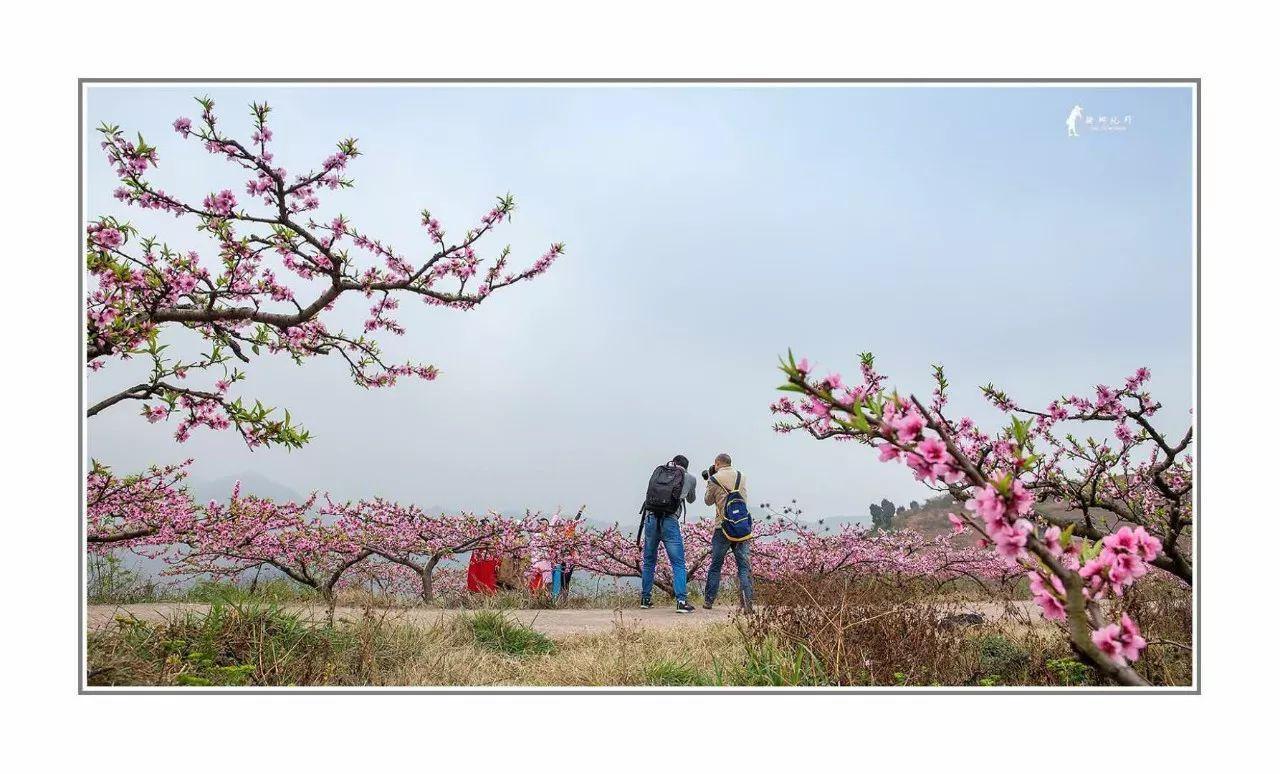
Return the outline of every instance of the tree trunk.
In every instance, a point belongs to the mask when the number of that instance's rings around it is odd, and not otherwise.
[[[336,603],[336,594],[331,586],[322,590],[322,595],[325,600],[327,605],[326,612],[326,618],[329,626],[333,627],[335,623]]]
[[[419,571],[421,582],[421,600],[424,605],[429,605],[433,600],[433,577],[432,570],[428,567],[424,567]]]
[[[111,533],[91,534],[87,536],[86,541],[91,544],[99,544],[121,542],[151,535],[159,530],[154,527],[142,527]]]
[[[327,603],[327,616],[330,627],[334,624],[336,604],[336,585],[346,571],[358,563],[373,555],[373,551],[365,549],[345,562],[337,568],[320,590]]]
[[[443,555],[438,554],[431,557],[423,567],[418,570],[421,578],[422,592],[422,602],[429,605],[433,600],[434,596],[434,587],[433,574],[435,569]]]
[[[1150,684],[1130,666],[1117,664],[1105,655],[1091,639],[1092,627],[1089,622],[1081,589],[1077,586],[1073,589],[1069,584],[1067,606],[1069,639],[1074,649],[1095,667],[1098,671],[1121,685],[1130,686],[1149,686]]]

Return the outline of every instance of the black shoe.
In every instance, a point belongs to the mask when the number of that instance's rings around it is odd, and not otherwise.
[[[690,613],[695,611],[695,608],[686,601],[677,601],[676,606],[676,613]]]
[[[651,609],[652,605],[651,601],[646,599],[642,599],[640,603],[640,609]]]
[[[707,610],[711,610],[714,608],[713,607],[712,603],[704,602],[702,606],[703,609]]]

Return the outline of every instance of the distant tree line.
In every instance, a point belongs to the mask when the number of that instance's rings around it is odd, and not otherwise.
[[[906,507],[896,505],[886,498],[881,500],[879,504],[873,503],[869,505],[869,510],[872,520],[873,527],[878,530],[888,531],[892,529],[892,521],[895,516],[908,512],[918,511],[922,506],[919,502],[914,500]]]

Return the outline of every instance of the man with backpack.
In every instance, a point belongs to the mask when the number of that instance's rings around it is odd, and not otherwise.
[[[722,566],[727,553],[732,550],[736,565],[743,610],[751,614],[753,593],[750,563],[751,518],[746,503],[745,480],[741,473],[733,468],[730,455],[722,453],[717,456],[711,469],[702,474],[708,479],[704,502],[716,507],[716,524],[711,541],[711,559],[706,581],[703,608],[711,609],[719,590]]]
[[[693,503],[696,498],[696,478],[687,472],[688,460],[684,455],[676,455],[671,462],[658,466],[651,475],[644,504],[641,509],[643,537],[641,609],[652,608],[651,597],[656,567],[658,543],[662,541],[670,562],[677,613],[690,613],[695,609],[687,601],[687,578],[683,542],[678,517],[686,503]]]

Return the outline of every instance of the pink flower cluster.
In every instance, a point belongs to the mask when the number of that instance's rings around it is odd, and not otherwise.
[[[188,440],[192,429],[202,426],[217,430],[228,429],[232,423],[224,409],[222,401],[215,398],[183,393],[176,399],[177,406],[187,412],[175,431],[175,439],[181,443]],[[250,446],[259,445],[251,441]]]
[[[994,543],[999,554],[1012,564],[1017,564],[1026,558],[1026,548],[1029,535],[1034,531],[1031,523],[1026,517],[1033,511],[1034,499],[1020,480],[1013,479],[1003,493],[995,484],[989,483],[981,489],[976,489],[973,495],[965,504],[965,508],[978,516],[983,522],[986,538]]]
[[[1149,571],[1148,562],[1153,561],[1160,552],[1161,544],[1141,526],[1134,528],[1126,525],[1102,539],[1102,549],[1098,556],[1086,562],[1078,571],[1086,583],[1086,591],[1092,595],[1100,596],[1108,585],[1116,595],[1122,594],[1124,589]]]
[[[227,217],[231,215],[233,210],[237,203],[234,194],[229,190],[223,190],[217,194],[210,194],[205,197],[203,204],[205,210],[219,217]]]
[[[960,482],[965,476],[948,450],[946,442],[936,435],[924,436],[927,420],[919,410],[905,401],[894,398],[885,403],[882,420],[879,425],[878,442],[879,459],[883,462],[904,461],[918,480],[928,483],[938,482],[953,484]]]
[[[1141,635],[1137,626],[1127,614],[1122,614],[1119,624],[1111,623],[1095,631],[1090,635],[1093,641],[1103,653],[1121,665],[1139,658],[1148,643]]]
[[[121,477],[105,466],[94,462],[86,480],[86,518],[89,549],[99,551],[126,546],[138,553],[150,556],[162,553],[166,547],[179,542],[191,532],[200,516],[200,511],[182,484],[193,461],[188,459],[180,464],[154,467],[143,473]]]
[[[1044,616],[1048,620],[1066,620],[1067,616],[1064,600],[1066,599],[1066,590],[1062,580],[1057,575],[1049,574],[1046,581],[1046,576],[1038,571],[1029,571],[1027,574],[1033,599],[1040,607]]]
[[[89,233],[92,243],[105,250],[113,250],[120,247],[124,241],[123,233],[118,229],[113,227],[108,227],[102,224],[92,224],[89,230]]]

